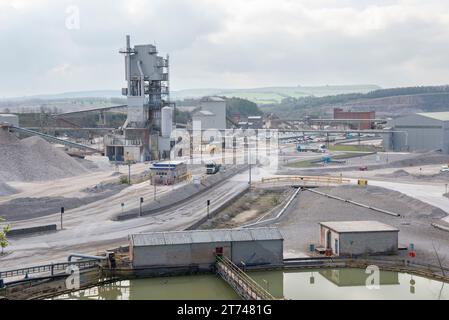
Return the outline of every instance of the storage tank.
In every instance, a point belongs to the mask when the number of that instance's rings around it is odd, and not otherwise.
[[[162,108],[161,113],[161,118],[162,116],[161,123],[161,135],[164,137],[170,137],[171,133],[172,133],[173,111],[171,107],[165,106],[167,107]]]

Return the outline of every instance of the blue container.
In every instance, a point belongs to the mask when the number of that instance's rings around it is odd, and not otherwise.
[[[315,245],[314,244],[310,244],[309,246],[309,250],[310,252],[314,252],[315,250]]]

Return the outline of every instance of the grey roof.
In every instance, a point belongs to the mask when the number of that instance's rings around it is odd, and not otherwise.
[[[134,247],[141,246],[153,246],[179,244],[204,243],[219,242],[244,241],[267,240],[283,240],[283,236],[277,228],[273,227],[269,227],[265,228],[230,229],[206,230],[178,231],[157,232],[134,234],[130,235],[130,239]]]
[[[320,222],[320,226],[321,225],[330,229],[338,233],[346,233],[367,232],[398,232],[398,229],[389,225],[376,221],[333,221],[331,222]]]
[[[425,112],[423,113],[416,113],[419,115],[434,119],[442,121],[449,121],[449,112]]]

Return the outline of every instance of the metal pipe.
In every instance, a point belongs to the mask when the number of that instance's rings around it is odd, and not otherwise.
[[[142,68],[142,61],[138,60],[137,63],[137,64],[141,79],[141,89],[140,96],[142,96],[143,97],[145,92],[144,91],[145,84],[144,79],[144,74]]]
[[[72,258],[80,258],[96,260],[104,260],[108,258],[107,256],[97,256],[82,254],[73,253],[68,256],[68,262],[72,262]]]

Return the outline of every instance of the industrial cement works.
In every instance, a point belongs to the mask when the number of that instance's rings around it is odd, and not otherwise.
[[[365,284],[372,266],[380,269],[380,299],[449,299],[445,289],[438,295],[420,293],[448,283],[449,263],[444,253],[449,246],[449,203],[447,177],[449,159],[444,148],[431,144],[431,150],[419,150],[418,138],[399,125],[390,127],[387,119],[376,119],[374,113],[339,112],[335,119],[271,119],[267,116],[248,116],[247,122],[239,122],[227,115],[229,102],[226,97],[204,96],[197,100],[190,121],[183,125],[176,122],[176,103],[170,100],[169,56],[161,57],[154,45],[132,45],[127,35],[125,49],[120,51],[125,57],[126,105],[72,112],[77,114],[99,112],[102,121],[106,111],[126,109],[124,122],[117,128],[92,128],[82,125],[71,128],[44,126],[38,130],[6,117],[0,125],[0,215],[2,251],[0,255],[0,298],[5,299],[68,299],[85,297],[95,299],[177,299],[178,282],[190,279],[185,287],[200,299],[217,298],[221,299],[270,300],[318,298],[314,283],[337,290],[340,299],[356,294],[372,298]],[[139,286],[168,292],[158,296],[139,294]],[[88,131],[92,136],[86,144],[73,131]],[[296,292],[288,282],[309,284],[304,291]],[[209,295],[211,283],[221,286],[221,294]],[[60,121],[71,112],[51,115]],[[219,284],[210,278],[211,273],[218,275]],[[437,120],[444,123],[445,115],[438,114]],[[445,134],[443,130],[432,130],[432,134]],[[60,130],[64,135],[51,135]],[[392,285],[396,290],[383,290]],[[322,296],[331,300],[337,296]]]

